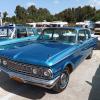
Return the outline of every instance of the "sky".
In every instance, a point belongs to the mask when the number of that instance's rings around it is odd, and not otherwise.
[[[7,11],[9,15],[9,16],[13,16],[14,14],[15,9],[17,5],[21,5],[23,7],[27,8],[32,5],[34,5],[38,8],[43,7],[41,8],[46,8],[53,14],[59,13],[60,12],[67,8],[69,8],[81,6],[88,5],[94,6],[97,8],[95,9],[100,9],[100,0],[0,0],[0,12],[2,12]]]

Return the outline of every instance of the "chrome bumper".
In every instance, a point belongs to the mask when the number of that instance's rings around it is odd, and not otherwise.
[[[33,77],[32,77],[25,75],[14,72],[11,71],[5,68],[0,66],[0,70],[9,75],[10,78],[16,77],[22,80],[24,84],[25,83],[26,83],[39,86],[42,87],[50,89],[54,87],[59,78],[59,76],[52,80],[46,80]]]

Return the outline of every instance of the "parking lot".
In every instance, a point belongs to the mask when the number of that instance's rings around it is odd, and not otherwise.
[[[13,80],[9,79],[9,77],[0,71],[0,100],[31,100],[29,99],[35,100],[39,100],[37,99],[44,100],[100,100],[100,45],[100,41],[96,50],[94,50],[93,56],[91,60],[86,60],[72,73],[70,77],[70,81],[66,90],[61,93],[58,94],[54,92],[53,91],[38,87],[26,84],[19,83]]]

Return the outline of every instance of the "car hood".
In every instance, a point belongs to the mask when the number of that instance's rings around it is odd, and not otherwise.
[[[5,37],[0,37],[0,42],[5,41],[10,39],[6,37],[4,38]]]
[[[5,41],[1,41],[0,44],[0,50],[4,50],[8,49],[6,50],[13,49],[14,49],[22,47],[33,43],[38,37],[38,35],[34,36],[36,35],[34,35],[26,37],[22,38],[18,38],[6,40],[5,38]]]
[[[0,55],[1,55],[16,61],[30,64],[35,64],[47,66],[48,64],[48,66],[52,65],[53,63],[51,64],[51,63],[55,58],[56,60],[58,56],[61,57],[58,55],[62,55],[65,51],[68,51],[74,46],[72,45],[60,43],[56,43],[50,42],[51,43],[45,42],[37,42],[32,44],[31,44],[27,46],[22,47],[17,49],[5,50],[1,52],[0,51]]]
[[[8,50],[15,49],[25,46],[29,45],[35,42],[33,41],[35,40],[31,40],[27,41],[23,41],[14,43],[12,43],[8,44],[10,43],[6,44],[0,45],[0,50]],[[9,41],[8,40],[8,42],[9,42]]]

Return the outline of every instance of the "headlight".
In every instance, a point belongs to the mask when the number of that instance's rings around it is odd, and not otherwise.
[[[49,68],[48,70],[45,70],[43,74],[44,74],[45,77],[51,77],[52,76],[52,72]]]
[[[6,66],[7,65],[7,61],[5,60],[4,59],[2,63],[4,63],[2,64]]]
[[[33,74],[38,74],[38,70],[34,68],[33,70]]]
[[[52,77],[52,71],[50,69],[44,68],[34,67],[32,70],[33,75],[40,78],[47,79],[51,79]]]

